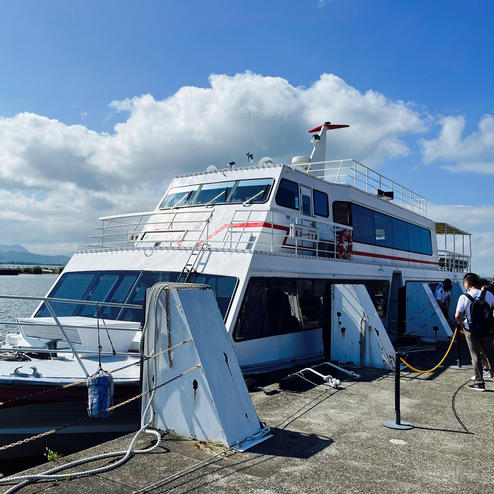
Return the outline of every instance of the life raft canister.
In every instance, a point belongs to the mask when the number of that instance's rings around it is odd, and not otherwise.
[[[352,231],[346,229],[339,232],[338,239],[337,247],[338,257],[344,259],[349,259],[352,253],[353,243]]]

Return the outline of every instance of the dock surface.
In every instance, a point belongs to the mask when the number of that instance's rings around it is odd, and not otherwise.
[[[171,480],[146,492],[195,493],[207,494],[230,493],[276,494],[280,493],[385,494],[397,493],[418,494],[457,493],[482,494],[493,491],[494,482],[494,381],[486,381],[486,392],[475,392],[467,388],[473,370],[456,371],[442,366],[432,374],[403,373],[401,384],[401,419],[414,425],[412,430],[404,431],[388,429],[382,425],[382,421],[394,419],[394,375],[373,370],[366,370],[361,381],[345,380],[338,391],[319,383],[315,385],[297,376],[267,383],[252,390],[251,395],[259,417],[270,426],[274,437],[243,453],[230,451],[216,457],[218,450],[169,434],[164,434],[162,444],[151,454],[133,456],[127,463],[110,472],[80,479],[70,480],[70,471],[66,471],[69,480],[32,484],[19,491],[25,494],[42,493],[98,494],[109,493],[130,494],[205,460],[207,464],[190,473]],[[133,435],[129,435],[34,468],[28,472],[39,472],[63,463],[101,453],[126,449]],[[107,464],[113,460],[103,460],[71,470],[80,471]],[[152,444],[152,436],[145,436],[136,445],[141,448]],[[5,492],[8,487],[3,485],[0,492]]]

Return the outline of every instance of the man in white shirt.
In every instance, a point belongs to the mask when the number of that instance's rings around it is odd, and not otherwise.
[[[451,298],[452,283],[450,279],[445,279],[443,282],[438,284],[435,290],[435,297],[447,321],[449,322],[449,306]]]
[[[470,309],[472,302],[464,293],[459,298],[456,309],[455,317],[459,327],[463,329],[472,360],[472,365],[475,370],[475,378],[474,383],[468,386],[470,389],[478,391],[485,391],[485,386],[480,355],[480,349],[482,348],[488,360],[490,369],[494,369],[494,336],[493,338],[494,326],[491,333],[480,336],[469,331],[469,321],[471,321],[471,316]],[[468,295],[475,299],[481,296],[485,297],[485,301],[493,310],[494,306],[494,295],[487,291],[481,292],[480,281],[478,276],[473,273],[467,273],[463,280],[464,286]]]

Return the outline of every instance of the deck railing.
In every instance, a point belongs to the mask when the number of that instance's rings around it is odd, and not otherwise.
[[[98,302],[85,300],[9,295],[0,295],[0,300],[16,300],[42,302],[41,307],[45,306],[50,316],[46,317],[20,317],[10,321],[0,320],[0,328],[7,330],[16,329],[27,338],[39,338],[41,342],[46,339],[44,346],[38,347],[30,346],[22,347],[9,345],[0,347],[0,353],[9,352],[30,353],[30,352],[51,354],[66,353],[72,354],[88,378],[89,374],[79,355],[88,354],[93,355],[100,353],[100,355],[137,355],[133,353],[121,351],[116,352],[111,342],[113,352],[102,352],[97,348],[87,348],[84,343],[89,339],[85,336],[90,334],[90,339],[94,341],[94,335],[90,333],[100,331],[108,336],[109,340],[121,331],[134,333],[125,339],[129,344],[134,335],[141,328],[119,327],[117,321],[108,322],[99,314],[100,307],[108,307],[137,310],[143,310],[143,305],[108,302]],[[53,304],[64,304],[92,306],[96,309],[96,325],[92,326],[78,324],[73,321],[69,324],[63,323],[62,319],[68,317],[58,314]],[[62,348],[50,347],[48,345],[58,341],[66,343],[68,347]]]
[[[469,255],[461,254],[452,251],[442,250],[438,250],[439,262],[439,269],[446,271],[457,272],[470,272],[471,268],[470,267],[471,258]]]
[[[394,196],[390,201],[400,206],[425,216],[427,213],[427,199],[422,196],[403,186],[353,159],[318,162],[314,162],[291,165],[294,169],[299,170],[331,183],[344,184],[351,185],[366,192],[377,195],[386,200],[386,196],[381,194],[379,191],[385,192],[392,192]]]
[[[136,248],[148,249],[161,248],[192,248],[197,245],[206,244],[210,248],[228,250],[277,253],[288,253],[298,255],[348,259],[351,255],[351,235],[342,232],[352,232],[352,227],[337,224],[327,220],[296,216],[287,219],[286,211],[275,209],[244,209],[233,209],[230,216],[211,227],[212,211],[157,211],[107,217],[101,218],[102,226],[98,228],[99,234],[92,237],[97,240],[87,248],[106,250]]]

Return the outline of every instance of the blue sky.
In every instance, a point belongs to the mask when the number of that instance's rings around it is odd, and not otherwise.
[[[208,125],[218,132],[231,130],[233,119],[245,120],[246,107],[252,108],[257,155],[268,154],[281,158],[311,152],[306,136],[285,140],[295,148],[280,149],[280,137],[268,129],[283,120],[282,130],[290,136],[320,123],[313,118],[349,123],[357,132],[331,136],[330,145],[345,156],[328,154],[333,158],[355,157],[425,196],[431,201],[430,214],[477,234],[480,270],[492,272],[493,208],[493,82],[494,72],[493,5],[490,0],[452,1],[318,0],[224,1],[4,1],[0,2],[0,148],[2,196],[0,200],[9,243],[19,242],[44,251],[42,236],[24,235],[14,224],[24,221],[35,227],[22,205],[23,196],[45,217],[55,250],[69,252],[87,233],[100,213],[126,212],[120,200],[135,182],[134,169],[156,173],[153,180],[142,177],[141,195],[154,197],[148,207],[153,207],[174,171],[205,168],[212,159],[222,163],[236,158],[232,149],[207,149],[207,163],[201,163],[201,148],[197,142],[196,155],[186,157],[160,145],[169,138],[175,148],[180,147],[182,134],[172,135],[185,121],[192,127],[204,116],[204,105],[214,98],[218,106],[215,112],[209,107]],[[287,96],[268,112],[259,95],[273,87]],[[76,206],[88,212],[76,226],[53,210],[67,200],[67,219]],[[250,142],[238,129],[239,156],[243,156]],[[174,165],[158,166],[160,152],[175,158]],[[226,98],[238,100],[227,113],[219,103]],[[158,132],[155,118],[167,118],[170,124]],[[277,139],[272,151],[261,135]],[[100,182],[116,180],[112,191]],[[322,79],[323,74],[332,74],[336,79]],[[283,108],[295,99],[290,112]],[[19,178],[28,170],[32,177]],[[206,96],[199,89],[212,90]],[[321,93],[312,89],[319,84]]]

